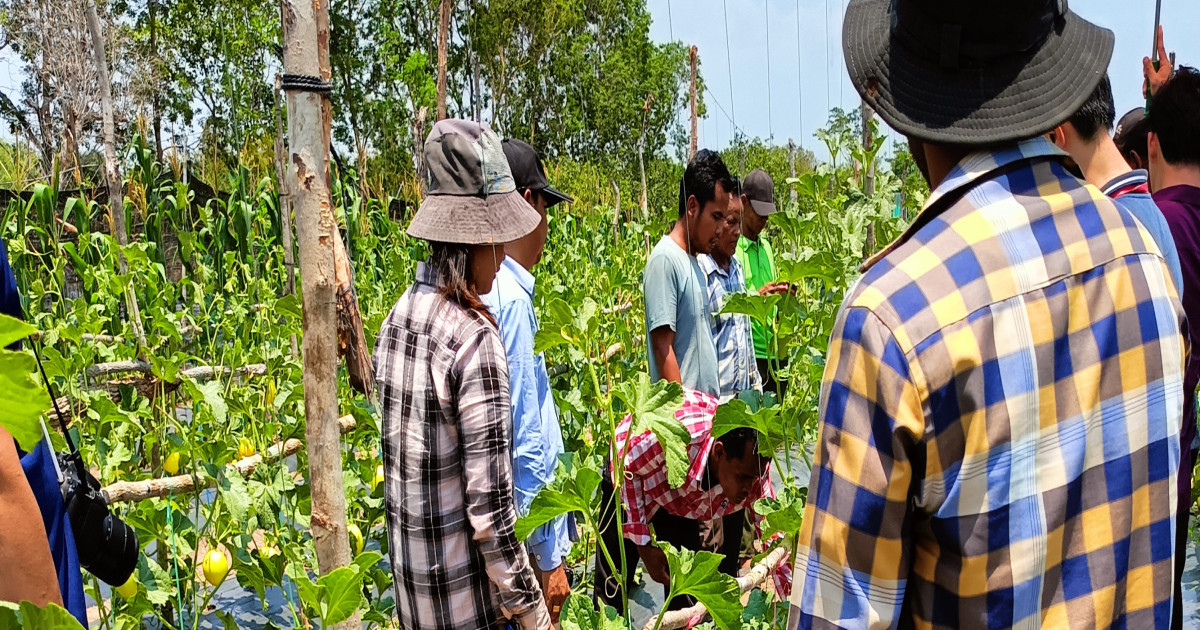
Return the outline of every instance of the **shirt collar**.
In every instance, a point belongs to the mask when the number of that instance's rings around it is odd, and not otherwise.
[[[922,210],[905,231],[898,238],[864,262],[859,271],[865,271],[908,240],[919,227],[924,225],[930,217],[924,216],[936,202],[950,193],[971,185],[995,170],[1020,160],[1044,156],[1067,156],[1064,152],[1042,135],[1015,144],[993,149],[977,151],[966,156],[952,169],[927,199]]]
[[[417,283],[425,284],[433,287],[437,287],[437,275],[435,270],[425,261],[418,261],[415,279]]]
[[[732,258],[729,271],[722,269],[711,255],[707,254],[702,254],[696,257],[698,264],[706,277],[711,276],[714,271],[724,277],[728,277],[732,267]]]
[[[1101,187],[1101,191],[1107,196],[1113,196],[1122,189],[1144,185],[1148,184],[1148,174],[1146,170],[1142,169],[1136,169],[1118,176],[1114,178]]]
[[[529,271],[525,269],[522,265],[510,257],[506,256],[502,262],[501,267],[511,273],[518,285],[523,289],[532,297],[535,289],[535,279]]]

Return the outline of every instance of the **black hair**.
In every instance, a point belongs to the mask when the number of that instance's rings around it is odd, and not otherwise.
[[[726,192],[734,190],[732,176],[719,154],[706,148],[697,152],[689,161],[680,184],[679,211],[679,217],[683,218],[686,214],[688,197],[693,195],[697,200],[701,208],[716,197],[716,186],[718,182]]]
[[[497,325],[489,310],[480,297],[470,286],[471,273],[470,258],[472,245],[430,241],[430,252],[427,263],[436,273],[438,293],[465,310],[476,313],[494,325]]]
[[[1137,155],[1144,165],[1148,155],[1148,144],[1147,135],[1149,128],[1147,119],[1141,118],[1122,133],[1114,138],[1118,149],[1127,162],[1131,162],[1130,157],[1131,153]]]
[[[757,429],[746,427],[739,427],[721,435],[716,441],[723,445],[726,456],[733,459],[741,460],[746,455],[747,447],[752,447],[757,455],[759,433]]]
[[[1069,121],[1082,138],[1089,141],[1093,140],[1101,133],[1107,133],[1113,128],[1116,116],[1115,107],[1110,80],[1106,73],[1089,97],[1075,114],[1070,117]]]
[[[1200,72],[1190,67],[1180,67],[1170,79],[1154,94],[1147,112],[1149,131],[1156,134],[1163,158],[1167,162],[1174,165],[1191,165],[1200,166]]]

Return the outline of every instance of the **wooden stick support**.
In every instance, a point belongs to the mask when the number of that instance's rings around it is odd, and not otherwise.
[[[765,581],[780,563],[788,557],[789,553],[787,548],[780,546],[767,555],[763,560],[744,576],[737,578],[739,589],[743,595]],[[659,630],[678,630],[686,627],[692,619],[707,614],[705,607],[698,603],[686,609],[665,612]],[[648,621],[642,630],[653,630],[657,621],[657,615]]]
[[[169,477],[138,481],[122,481],[103,487],[102,492],[109,503],[124,502],[133,502],[176,494],[188,493],[195,489],[197,476],[188,474]],[[260,463],[285,458],[298,452],[303,448],[303,444],[299,439],[291,438],[276,443],[269,447],[265,453],[257,453],[229,465],[227,469],[231,468],[243,477],[249,476]],[[343,435],[352,431],[357,427],[353,416],[345,415],[338,419],[339,429]],[[203,480],[204,487],[210,487],[215,484],[216,479],[208,478]]]

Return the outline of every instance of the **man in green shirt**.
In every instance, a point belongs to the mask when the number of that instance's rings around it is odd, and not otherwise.
[[[743,219],[742,232],[735,255],[743,270],[747,289],[765,295],[787,292],[787,283],[776,281],[777,274],[773,252],[769,243],[761,237],[769,218],[777,210],[773,200],[774,185],[770,176],[764,170],[756,169],[747,175],[742,185]],[[774,367],[781,367],[780,363],[774,360],[775,350],[767,328],[756,320],[752,324],[752,334],[758,370],[762,378],[764,390],[781,394],[774,375]]]

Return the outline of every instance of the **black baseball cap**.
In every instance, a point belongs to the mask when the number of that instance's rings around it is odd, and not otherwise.
[[[535,149],[527,143],[517,139],[505,138],[502,143],[503,151],[509,165],[518,190],[528,189],[540,192],[546,199],[547,208],[562,202],[572,203],[574,199],[549,185],[546,178],[541,158]]]
[[[1116,126],[1113,139],[1120,152],[1125,154],[1132,149],[1144,158],[1146,154],[1148,126],[1145,116],[1144,107],[1138,106],[1123,115]]]
[[[766,217],[776,212],[776,207],[773,200],[774,186],[770,175],[761,169],[755,169],[748,174],[742,183],[741,192],[749,199],[751,207],[759,216]]]

